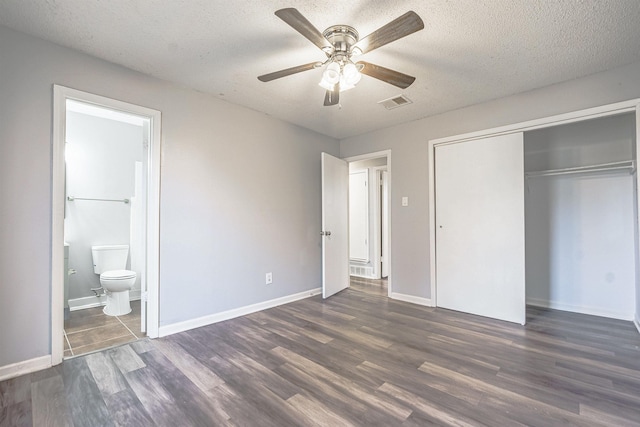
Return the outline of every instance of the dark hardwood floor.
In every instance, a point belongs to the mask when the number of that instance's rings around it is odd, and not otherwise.
[[[363,278],[355,276],[350,276],[350,285],[351,289],[375,295],[384,296],[388,295],[388,278],[378,279],[380,280]]]
[[[640,333],[628,322],[529,307],[526,327],[450,311],[423,307],[389,299],[354,286],[325,301],[318,296],[228,321],[154,340],[146,339],[104,351],[63,361],[63,365],[0,383],[0,426],[104,426],[119,425],[201,426],[222,425],[247,426],[414,426],[437,425],[472,426],[547,426],[566,425],[621,426],[640,425]]]

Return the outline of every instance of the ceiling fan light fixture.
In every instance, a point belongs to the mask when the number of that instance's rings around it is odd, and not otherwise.
[[[361,80],[361,75],[356,66],[351,61],[344,66],[343,71],[343,75],[345,83],[350,86],[354,86]]]
[[[341,92],[351,89],[355,87],[355,84],[349,84],[349,83],[344,76],[341,76],[339,90]]]
[[[340,79],[341,70],[339,64],[335,62],[331,62],[327,67],[323,74],[323,81],[325,81],[329,84],[336,84]]]
[[[334,90],[335,86],[336,85],[328,82],[323,78],[319,83],[319,86],[327,90],[332,91]]]

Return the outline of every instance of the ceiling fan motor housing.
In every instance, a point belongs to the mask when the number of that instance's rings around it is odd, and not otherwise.
[[[353,27],[345,25],[336,25],[328,28],[323,32],[323,36],[327,39],[333,47],[332,52],[326,52],[328,57],[338,60],[349,59],[352,53],[351,48],[359,39],[359,34]]]

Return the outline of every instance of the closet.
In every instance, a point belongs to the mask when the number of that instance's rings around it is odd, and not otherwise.
[[[527,304],[629,320],[633,319],[635,304],[635,234],[636,202],[634,153],[635,141],[635,114],[624,114],[527,132],[524,136],[525,201],[526,295]]]
[[[636,161],[636,104],[631,101],[625,104],[600,108],[487,131],[430,141],[430,204],[432,301],[436,306],[524,324],[526,304],[627,320],[632,320],[638,311],[638,211]]]

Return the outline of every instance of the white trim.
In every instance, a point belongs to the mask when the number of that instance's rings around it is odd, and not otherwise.
[[[404,294],[394,292],[390,296],[390,298],[397,300],[411,303],[429,307],[434,307],[431,299],[420,297]]]
[[[159,336],[162,337],[227,320],[275,307],[317,295],[323,291],[320,287],[313,289],[282,297],[218,313],[216,313],[185,321],[167,325],[160,326],[159,331]]]
[[[55,365],[62,363],[64,351],[64,273],[64,222],[65,172],[65,161],[64,156],[66,112],[66,99],[63,87],[54,84],[53,91],[54,95],[53,104],[52,165],[52,188],[51,192],[52,202],[51,267],[51,351],[50,364]]]
[[[157,338],[159,334],[159,328],[160,320],[159,316],[160,304],[159,300],[160,242],[160,214],[161,138],[161,111],[149,110],[155,114],[151,117],[148,155],[146,203],[147,214],[146,223],[146,301],[147,305],[146,314],[146,333],[149,338]]]
[[[495,136],[502,134],[528,131],[588,120],[603,117],[621,114],[627,112],[634,112],[640,98],[622,102],[561,114],[493,128],[431,140],[433,144],[456,143],[476,139]]]
[[[429,261],[430,283],[430,296],[433,306],[437,306],[437,289],[436,282],[437,278],[436,271],[436,242],[435,235],[436,231],[435,210],[435,143],[429,140],[428,147],[428,169],[429,173],[428,186],[428,203],[429,239]]]
[[[48,368],[52,366],[52,360],[50,355],[48,355],[39,357],[3,366],[0,367],[0,381],[6,380],[37,371]]]
[[[428,141],[428,178],[429,184],[428,189],[429,241],[429,262],[431,298],[433,305],[437,307],[436,261],[435,218],[435,149],[437,145],[454,143],[518,132],[522,132],[550,127],[630,112],[636,112],[637,128],[635,132],[639,132],[640,120],[640,98],[627,101],[566,113],[518,123],[469,133],[434,139]],[[640,292],[640,281],[636,286],[636,292]],[[640,154],[636,148],[636,164]],[[640,265],[640,259],[636,255],[636,265]],[[640,184],[640,174],[637,174],[637,179]],[[640,211],[640,198],[638,198],[639,207]]]
[[[93,296],[70,299],[68,301],[70,311],[76,311],[81,310],[103,306],[106,304],[106,296],[104,295],[99,296],[101,297]]]
[[[531,298],[526,298],[526,304],[528,305],[570,312],[604,317],[621,320],[632,321],[634,317],[632,313],[624,313],[617,311],[607,310],[597,307],[593,307],[578,305],[567,304],[546,300]]]
[[[638,193],[638,189],[640,189],[640,173],[638,173],[636,168],[635,185],[636,193],[635,197],[636,201],[635,210],[636,217],[635,228],[635,261],[636,265],[635,290],[635,317],[634,322],[640,334],[640,196]],[[638,103],[635,108],[636,122],[636,136],[633,149],[634,157],[634,161],[637,169],[640,159],[640,155],[639,151],[640,145],[640,103]]]
[[[150,122],[150,138],[147,153],[148,174],[147,179],[146,258],[148,300],[147,321],[147,335],[152,338],[158,337],[159,321],[159,276],[159,220],[161,117],[160,111],[57,85],[53,86],[53,122],[52,145],[53,149],[52,168],[52,193],[51,284],[51,365],[57,365],[63,361],[63,283],[64,197],[64,149],[66,126],[66,100],[71,99],[148,118]]]
[[[68,303],[70,311],[74,311],[98,307],[105,305],[107,299],[105,295],[101,295],[100,297],[96,296],[82,297],[81,298],[69,299]],[[129,290],[130,294],[129,301],[136,301],[141,299],[141,292],[138,288],[138,290]]]
[[[378,158],[387,157],[387,163],[388,165],[391,154],[391,149],[385,150],[375,152],[352,156],[342,159],[349,163],[364,160],[374,159]]]
[[[388,233],[389,244],[388,259],[388,280],[387,284],[388,292],[387,296],[392,297],[393,284],[392,263],[392,229],[392,188],[393,190],[392,181],[392,152],[391,149],[343,158],[343,159],[349,163],[362,160],[366,160],[386,157],[387,161],[386,168],[387,166],[387,175],[388,197],[389,203],[387,215],[388,215],[389,228]]]
[[[387,170],[387,165],[379,166],[371,167],[374,177],[374,181],[375,191],[373,192],[374,196],[374,211],[377,213],[374,215],[373,234],[373,258],[371,264],[373,267],[373,275],[374,279],[382,279],[381,257],[382,235],[382,199],[381,194],[382,172]]]

